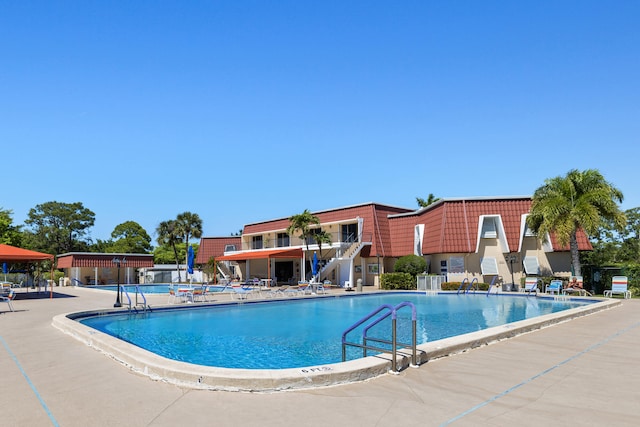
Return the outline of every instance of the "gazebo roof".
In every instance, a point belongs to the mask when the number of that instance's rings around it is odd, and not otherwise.
[[[0,261],[34,261],[53,260],[54,256],[53,255],[39,252],[16,247],[9,245],[4,244],[0,244]]]

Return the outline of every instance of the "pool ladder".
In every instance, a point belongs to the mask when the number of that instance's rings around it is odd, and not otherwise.
[[[151,307],[147,303],[146,298],[144,294],[140,289],[138,285],[135,286],[136,290],[135,305],[133,304],[128,292],[127,293],[126,287],[123,286],[122,289],[128,301],[129,312],[133,311],[138,312],[138,307],[141,306],[143,313],[147,311],[151,312]],[[141,295],[143,301],[138,303],[138,294]]]
[[[418,367],[417,359],[416,336],[416,309],[414,304],[410,302],[403,302],[395,306],[388,304],[382,305],[347,329],[342,335],[342,362],[346,361],[346,347],[350,346],[362,348],[363,352],[363,357],[366,357],[368,350],[391,353],[391,373],[398,373],[396,356],[398,348],[408,348],[412,350],[411,367]],[[397,341],[397,311],[404,307],[410,307],[412,311],[411,319],[412,325],[412,344],[407,344],[401,343]],[[369,337],[368,333],[371,328],[389,317],[391,315],[391,321],[392,337],[390,341],[384,339]],[[354,330],[370,321],[364,328],[362,334],[362,343],[351,342],[347,341],[347,335]],[[378,347],[369,343],[389,344],[392,349]]]
[[[461,283],[457,291],[457,294],[461,294],[460,293],[466,282],[468,284],[464,290],[463,293],[469,293],[470,288],[473,288],[475,294],[476,289],[473,285],[478,283],[478,279],[474,278],[470,283],[466,277]]]

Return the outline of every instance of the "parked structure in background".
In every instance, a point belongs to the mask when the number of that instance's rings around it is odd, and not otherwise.
[[[220,238],[210,237],[202,238],[196,263],[203,264],[212,256],[228,270],[227,274],[247,279],[253,277],[269,278],[279,283],[294,283],[311,278],[311,256],[305,254],[307,245],[311,253],[316,252],[319,258],[321,281],[328,280],[341,286],[355,283],[360,279],[364,285],[378,285],[379,274],[393,271],[394,262],[401,256],[413,254],[425,257],[429,273],[446,275],[448,281],[461,281],[464,277],[490,283],[496,275],[504,282],[519,282],[523,276],[544,276],[569,277],[571,258],[567,247],[559,247],[553,235],[541,240],[527,229],[526,220],[532,201],[530,196],[507,197],[443,198],[432,204],[417,210],[391,206],[374,202],[315,212],[320,224],[310,226],[312,233],[327,232],[331,237],[331,242],[319,246],[311,236],[308,242],[285,233],[290,224],[289,217],[244,225],[241,237]],[[578,234],[579,250],[592,250],[586,234],[580,230]]]

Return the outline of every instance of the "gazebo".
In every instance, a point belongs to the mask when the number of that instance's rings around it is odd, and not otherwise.
[[[113,253],[100,253],[73,252],[59,255],[57,256],[57,268],[65,270],[65,275],[76,285],[80,284],[87,285],[114,284],[120,282],[119,273],[121,266],[123,270],[123,284],[137,283],[136,270],[142,268],[148,268],[154,266],[153,254]]]
[[[13,263],[24,262],[41,262],[49,260],[51,261],[51,278],[53,278],[53,264],[54,257],[53,255],[39,252],[16,247],[4,244],[0,244],[0,262],[9,262]],[[53,292],[52,287],[50,287],[51,297]]]

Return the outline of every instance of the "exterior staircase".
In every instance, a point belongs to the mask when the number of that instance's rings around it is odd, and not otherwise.
[[[335,257],[331,258],[321,269],[319,273],[320,277],[325,277],[332,271],[336,269],[338,265],[347,260],[351,260],[356,257],[363,248],[372,244],[370,241],[356,241],[338,249]]]
[[[217,262],[216,265],[218,270],[222,275],[223,277],[227,279],[231,277],[232,273],[228,266],[225,262]]]

